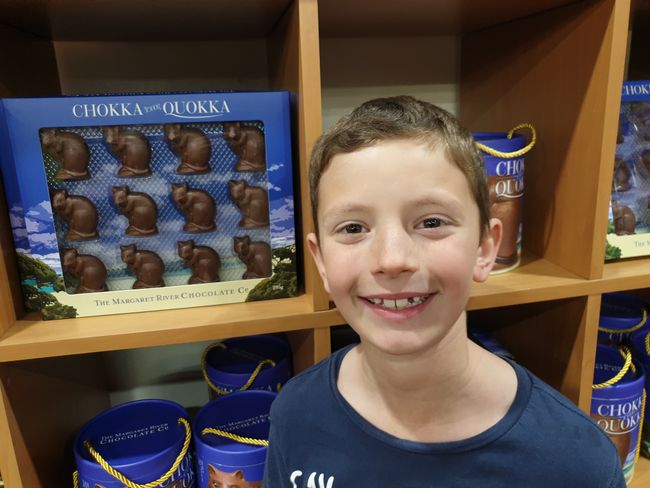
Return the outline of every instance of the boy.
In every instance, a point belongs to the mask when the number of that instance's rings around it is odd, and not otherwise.
[[[517,364],[506,361],[475,345],[467,338],[465,309],[472,281],[485,282],[492,267],[501,238],[501,221],[489,218],[487,188],[480,155],[469,133],[450,114],[432,105],[406,96],[368,101],[341,120],[317,141],[311,157],[310,186],[316,232],[307,236],[308,245],[325,286],[343,316],[360,337],[360,344],[340,351],[287,383],[272,408],[270,441],[264,484],[265,488],[440,487],[598,487],[621,488],[625,486],[616,450],[605,434],[575,406]]]

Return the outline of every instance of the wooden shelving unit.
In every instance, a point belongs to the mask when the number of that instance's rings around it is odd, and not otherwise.
[[[192,0],[181,3],[165,0],[155,2],[112,0],[97,5],[81,0],[0,0],[0,32],[4,41],[0,56],[0,96],[49,96],[107,92],[242,89],[284,89],[293,92],[293,140],[298,182],[296,203],[301,238],[311,229],[306,173],[311,146],[322,130],[323,90],[336,58],[321,66],[320,45],[327,39],[403,38],[409,36],[457,36],[460,45],[459,116],[471,130],[506,130],[524,121],[534,122],[539,134],[538,146],[526,157],[524,229],[524,255],[520,268],[473,287],[468,307],[476,317],[488,323],[519,360],[586,410],[590,403],[598,316],[602,292],[650,289],[650,258],[604,264],[605,238],[621,86],[624,74],[631,0],[432,1],[349,0],[345,3],[311,0],[254,0],[236,8],[226,0]],[[297,369],[304,369],[330,353],[329,327],[343,323],[343,317],[332,307],[311,261],[303,258],[301,273],[304,293],[294,299],[48,322],[22,311],[17,270],[4,198],[0,198],[0,471],[9,487],[67,486],[72,468],[68,448],[72,435],[85,421],[110,405],[110,389],[102,357],[112,351],[189,343],[266,332],[288,332]],[[647,475],[647,461],[641,461],[634,487]]]

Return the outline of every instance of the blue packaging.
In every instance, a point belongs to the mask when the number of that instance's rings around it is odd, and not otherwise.
[[[44,319],[64,318],[209,305],[294,296],[297,292],[293,182],[291,154],[289,93],[280,91],[5,99],[0,102],[0,167],[7,197],[26,306],[29,311],[41,311]]]
[[[205,405],[197,414],[192,425],[193,435],[196,454],[196,472],[198,488],[209,488],[213,486],[239,486],[243,488],[261,488],[266,456],[270,425],[269,416],[271,405],[277,394],[272,392],[260,390],[248,390],[235,392],[218,398]]]
[[[650,255],[650,81],[628,81],[623,84],[612,188],[609,210],[609,222],[605,260]]]
[[[107,470],[91,455],[91,449],[98,453],[108,466],[133,483],[144,484],[158,480],[171,470],[168,476],[156,486],[163,488],[191,488],[195,486],[194,466],[190,449],[191,429],[186,411],[178,404],[164,400],[138,400],[113,407],[103,412],[85,424],[76,436],[74,443],[74,453],[77,469],[77,483],[80,488],[122,488],[125,484]]]
[[[266,390],[278,393],[291,376],[291,351],[288,343],[285,339],[269,334],[261,334],[253,336],[227,339],[211,345],[204,352],[202,362],[202,368],[205,380],[209,387],[210,399],[239,390]]]

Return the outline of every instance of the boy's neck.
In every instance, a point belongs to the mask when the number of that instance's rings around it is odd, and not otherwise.
[[[340,392],[359,414],[381,429],[398,437],[425,442],[440,442],[464,439],[484,431],[503,417],[513,400],[516,392],[516,378],[512,369],[508,364],[479,347],[468,339],[463,314],[462,323],[456,324],[436,347],[421,354],[405,357],[388,355],[366,344],[362,344],[350,351],[344,359],[339,376],[338,385]]]

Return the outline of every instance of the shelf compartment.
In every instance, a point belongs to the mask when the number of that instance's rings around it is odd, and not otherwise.
[[[16,321],[0,339],[0,362],[86,353],[191,342],[257,334],[325,327],[345,323],[336,310],[313,312],[311,296],[306,295],[293,298],[185,309],[48,321],[42,321],[37,314],[30,314]]]
[[[483,0],[448,2],[433,2],[426,0],[412,0],[407,4],[386,0],[349,0],[343,3],[323,1],[319,2],[320,29],[323,37],[373,37],[440,35],[461,34],[510,21],[573,2],[569,0],[535,0],[524,2],[510,0],[498,2]]]
[[[98,2],[89,2],[85,0],[22,0],[18,2],[5,0],[0,3],[0,22],[42,38],[78,41],[94,40],[127,41],[156,40],[157,41],[265,37],[290,4],[291,0],[247,0],[245,7],[231,1],[219,0],[186,0],[180,4],[174,0],[158,0],[154,2],[133,2],[129,0],[113,0]]]

